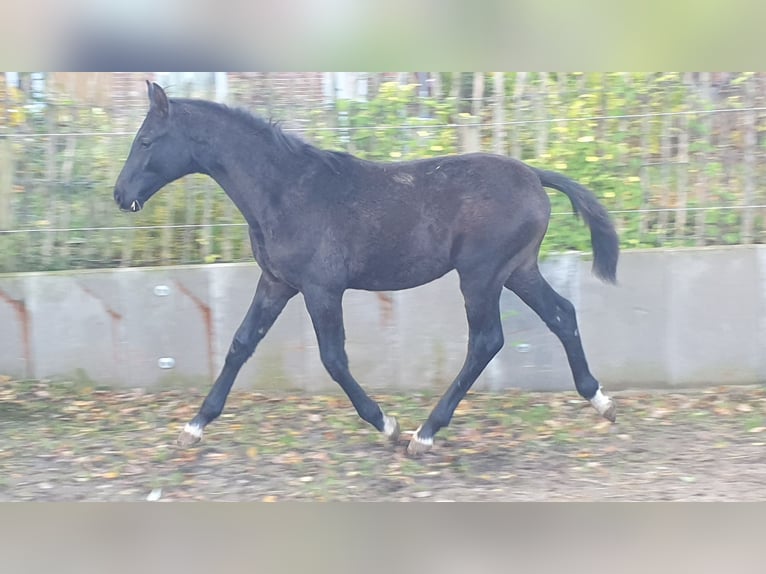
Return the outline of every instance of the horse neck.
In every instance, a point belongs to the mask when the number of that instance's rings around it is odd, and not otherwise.
[[[206,121],[191,122],[185,127],[195,144],[195,156],[200,172],[210,176],[227,194],[249,223],[253,223],[260,218],[260,211],[269,206],[268,196],[282,191],[282,180],[279,176],[278,153],[276,153],[268,133],[250,129],[235,117],[223,110],[214,110],[215,117],[206,116]]]

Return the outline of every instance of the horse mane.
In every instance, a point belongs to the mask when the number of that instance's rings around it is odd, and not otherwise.
[[[346,152],[321,149],[292,134],[286,133],[281,126],[281,121],[270,119],[266,120],[245,109],[237,107],[230,107],[224,104],[205,100],[175,98],[170,101],[181,103],[188,103],[207,109],[222,111],[248,126],[256,132],[270,136],[272,143],[285,153],[304,158],[319,161],[329,168],[336,174],[340,174],[347,161],[354,157]]]

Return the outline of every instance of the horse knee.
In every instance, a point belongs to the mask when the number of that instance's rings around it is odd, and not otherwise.
[[[234,363],[239,364],[243,364],[253,353],[255,349],[255,342],[248,338],[237,334],[233,340],[228,352],[226,359],[226,362],[230,364]]]
[[[484,334],[481,341],[481,348],[488,356],[492,357],[498,353],[502,348],[504,344],[504,337],[502,328],[498,327]]]
[[[504,345],[504,338],[501,331],[498,336],[493,339],[488,347],[487,351],[489,356],[494,357],[501,350]]]

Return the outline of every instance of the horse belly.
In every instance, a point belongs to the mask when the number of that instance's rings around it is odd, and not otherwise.
[[[428,283],[443,276],[452,269],[448,253],[415,254],[413,253],[401,254],[389,252],[370,259],[362,269],[351,278],[350,288],[374,291],[391,291],[407,289]]]

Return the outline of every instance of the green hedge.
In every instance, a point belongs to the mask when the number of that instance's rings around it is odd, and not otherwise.
[[[508,155],[514,152],[531,164],[559,171],[591,188],[614,214],[624,248],[758,242],[763,238],[763,211],[736,209],[718,209],[764,203],[759,184],[764,179],[764,111],[764,97],[757,87],[766,84],[761,74],[731,74],[725,89],[690,74],[505,74],[504,94],[494,94],[492,78],[487,76],[480,115],[468,116],[464,99],[446,96],[419,97],[416,86],[385,82],[369,101],[342,101],[320,109],[279,110],[287,129],[301,129],[303,137],[322,147],[347,150],[369,160],[389,161],[459,153],[459,124],[476,124],[483,150],[494,150],[497,135],[492,122],[497,105],[505,107],[505,138],[499,143]],[[119,124],[113,111],[79,105],[53,96],[44,106],[29,106],[18,93],[3,93],[3,134],[14,166],[13,188],[10,192],[12,228],[24,233],[0,233],[0,268],[1,272],[250,260],[244,221],[214,183],[201,176],[187,177],[156,196],[147,209],[136,215],[117,213],[112,200],[112,187],[144,110],[136,109],[131,122]],[[573,217],[566,197],[552,191],[553,216],[544,247],[544,251],[590,250],[587,228]],[[150,228],[158,225],[201,226],[189,228]],[[59,227],[78,231],[46,232]],[[300,116],[302,125],[290,120]]]

